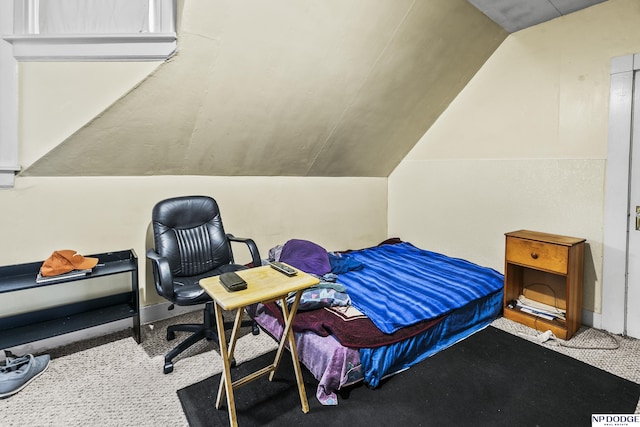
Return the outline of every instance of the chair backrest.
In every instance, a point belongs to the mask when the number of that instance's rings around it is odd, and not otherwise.
[[[155,205],[152,212],[152,220],[156,252],[167,259],[174,277],[199,275],[222,265],[232,263],[233,259],[231,247],[224,230],[218,206],[213,198],[206,196],[186,196],[163,200]]]

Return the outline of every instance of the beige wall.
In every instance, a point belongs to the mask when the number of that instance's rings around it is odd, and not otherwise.
[[[43,260],[57,249],[75,249],[85,255],[133,248],[139,259],[142,305],[160,301],[154,290],[146,281],[146,252],[151,209],[158,200],[178,195],[201,194],[213,196],[219,202],[226,231],[242,237],[253,237],[264,258],[269,248],[292,238],[312,240],[330,250],[355,248],[378,243],[386,238],[386,178],[362,178],[212,177],[187,177],[55,178],[17,178],[14,189],[0,191],[0,239],[3,249],[0,255],[0,266]],[[33,298],[49,299],[46,292],[42,292]],[[236,250],[242,254],[241,247]]]
[[[156,62],[20,62],[19,66],[19,135],[20,145],[19,149],[20,163],[23,167],[29,166],[98,115],[121,97],[133,89],[161,64]],[[91,140],[86,143],[91,144],[95,140]]]
[[[607,143],[610,58],[640,51],[640,3],[633,0],[611,0],[588,9],[510,35],[434,125],[389,177],[389,234],[400,236],[419,245],[490,266],[502,272],[504,268],[504,233],[521,228],[587,238],[584,308],[599,314],[601,307],[601,289],[604,189]]]
[[[125,94],[112,87],[122,75],[148,70],[130,70],[127,65],[30,63],[21,65],[22,91],[39,96],[41,90],[59,93],[50,99],[61,103],[28,110],[30,114],[67,112],[72,121],[85,117],[68,139],[50,133],[45,155],[23,164],[23,176],[148,176],[153,175],[386,177],[505,38],[507,33],[465,0],[431,0],[423,3],[410,0],[272,0],[184,1],[179,22],[177,53],[154,71],[153,75],[104,111],[83,111],[87,97],[106,93]],[[78,88],[86,92],[69,98],[65,91]]]

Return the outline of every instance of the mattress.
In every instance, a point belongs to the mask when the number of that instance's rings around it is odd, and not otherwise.
[[[337,308],[326,308],[298,313],[293,327],[299,359],[319,381],[316,397],[324,405],[337,405],[337,391],[362,380],[371,387],[378,387],[383,378],[406,369],[490,324],[501,313],[503,294],[503,276],[494,270],[459,259],[421,249],[405,242],[397,244],[387,244],[343,254],[363,264],[364,268],[338,275],[337,281],[345,286],[355,308],[362,316],[336,316]],[[278,340],[282,333],[282,316],[275,304],[258,306],[253,315],[259,325]]]

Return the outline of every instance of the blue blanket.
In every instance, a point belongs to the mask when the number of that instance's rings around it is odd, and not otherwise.
[[[348,252],[348,256],[366,265],[362,270],[340,274],[338,281],[345,286],[354,306],[369,317],[374,324],[385,333],[392,333],[401,328],[449,313],[477,299],[503,289],[503,275],[493,269],[477,265],[468,261],[417,248],[409,243],[404,242],[397,244],[388,244],[356,251]]]

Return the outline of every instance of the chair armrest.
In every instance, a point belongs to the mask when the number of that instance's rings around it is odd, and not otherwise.
[[[226,234],[227,239],[230,241],[244,243],[246,244],[250,252],[252,259],[253,267],[257,267],[261,266],[262,262],[258,249],[255,243],[252,239],[248,238],[244,238],[236,237],[231,234]]]
[[[162,257],[153,249],[149,249],[146,254],[147,258],[151,260],[153,267],[154,283],[159,294],[172,301],[174,297],[173,280],[169,264],[166,258]]]

